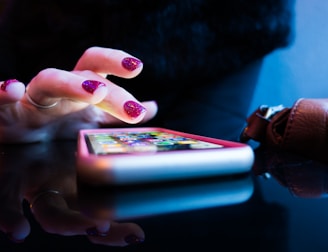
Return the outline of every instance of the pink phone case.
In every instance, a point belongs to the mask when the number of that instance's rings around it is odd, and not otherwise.
[[[135,128],[115,128],[87,129],[79,131],[77,151],[77,169],[79,178],[87,183],[96,185],[107,184],[117,185],[134,184],[203,177],[229,175],[249,172],[254,162],[254,154],[252,148],[248,145],[242,143],[212,138],[161,128],[155,128],[137,127]]]

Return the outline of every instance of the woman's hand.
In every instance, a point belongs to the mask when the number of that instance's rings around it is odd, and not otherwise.
[[[4,143],[11,142],[32,142],[56,139],[71,139],[76,138],[78,130],[84,128],[96,128],[102,126],[109,126],[140,123],[149,120],[157,114],[157,106],[154,101],[140,102],[130,93],[106,79],[106,75],[113,75],[125,78],[133,78],[141,72],[143,66],[141,61],[122,51],[107,48],[93,47],[85,51],[72,71],[67,71],[51,68],[43,70],[36,75],[25,88],[24,84],[14,79],[2,82],[0,86],[0,142]]]

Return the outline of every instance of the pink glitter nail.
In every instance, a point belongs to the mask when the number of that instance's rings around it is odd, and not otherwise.
[[[105,86],[105,84],[101,82],[93,80],[87,80],[83,82],[82,83],[82,88],[88,92],[92,94],[93,94],[96,89],[100,86]]]
[[[10,79],[5,81],[4,81],[0,87],[1,90],[6,91],[7,86],[12,83],[14,82],[18,82],[18,80],[16,79]]]
[[[139,60],[135,58],[127,57],[122,60],[122,66],[129,71],[133,71],[134,70],[141,66],[142,62]]]
[[[133,101],[127,101],[124,105],[124,109],[129,116],[133,118],[136,118],[143,113],[147,112],[146,111],[146,109],[138,103],[137,103]]]

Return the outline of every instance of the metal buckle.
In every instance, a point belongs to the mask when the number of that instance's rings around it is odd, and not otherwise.
[[[247,142],[252,139],[257,139],[258,142],[261,138],[267,124],[276,114],[284,109],[283,105],[272,106],[270,107],[266,105],[261,105],[256,111],[251,114],[247,120],[247,124],[242,131],[239,137],[239,141],[242,142]],[[250,131],[250,127],[252,133],[248,134],[249,130]],[[254,128],[254,124],[258,125]]]
[[[267,107],[269,106],[263,106],[265,113],[263,116],[264,118],[269,120],[273,118],[273,116],[285,108],[284,107],[283,105],[278,105],[276,106]],[[261,112],[262,110],[263,112],[262,107],[262,105],[260,108]]]

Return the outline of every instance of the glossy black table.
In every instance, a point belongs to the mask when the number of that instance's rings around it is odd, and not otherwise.
[[[19,226],[20,220],[15,212],[20,206],[28,221],[21,232],[30,234],[22,241],[12,241],[10,233],[1,232],[0,237],[0,252],[23,251],[67,251],[72,248],[78,251],[277,251],[281,252],[286,251],[328,251],[328,216],[327,185],[328,165],[291,154],[274,152],[259,148],[255,150],[256,160],[251,173],[232,176],[130,187],[93,187],[80,182],[75,169],[75,155],[76,143],[72,141],[51,143],[19,145],[0,145],[0,226],[2,230],[10,224]],[[61,215],[54,211],[35,214],[30,208],[29,204],[34,194],[47,188],[60,191],[63,201],[78,214],[90,218],[103,218],[121,223],[133,222],[141,227],[145,234],[145,242],[121,248],[105,241],[109,237],[99,237],[96,241],[84,235],[74,235],[70,231],[72,224],[65,226],[65,222],[60,222]],[[28,223],[30,230],[26,229]]]

